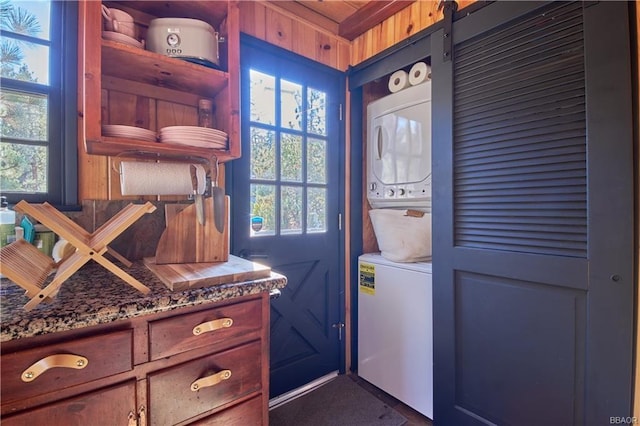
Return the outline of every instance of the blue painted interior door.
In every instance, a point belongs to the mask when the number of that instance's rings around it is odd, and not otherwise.
[[[344,132],[340,114],[344,91],[344,75],[339,72],[247,36],[242,39],[241,61],[242,75],[242,157],[232,163],[228,177],[231,181],[232,217],[232,253],[267,265],[288,278],[288,284],[278,299],[271,300],[270,396],[274,397],[304,385],[328,373],[339,370],[342,350],[340,293],[343,286],[341,268],[342,260],[340,218],[343,182],[342,140]]]

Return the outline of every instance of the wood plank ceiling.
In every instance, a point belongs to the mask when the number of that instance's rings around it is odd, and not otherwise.
[[[333,33],[347,39],[352,40],[407,6],[417,0],[392,0],[388,1],[374,0],[350,0],[346,1],[336,0],[302,0],[296,1],[292,0],[284,1],[275,0],[269,2],[272,4]]]

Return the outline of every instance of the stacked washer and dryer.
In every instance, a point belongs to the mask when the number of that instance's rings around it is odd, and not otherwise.
[[[367,107],[367,196],[372,208],[370,215],[381,253],[362,254],[359,259],[358,322],[358,375],[429,418],[433,419],[433,375],[431,241],[431,80],[425,77],[418,84],[410,85],[394,79],[395,73],[389,81],[389,88],[394,93],[370,103]],[[410,73],[419,65],[424,70],[424,63],[414,65]]]

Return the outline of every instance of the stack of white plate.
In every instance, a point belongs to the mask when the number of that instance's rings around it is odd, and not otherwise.
[[[116,32],[112,31],[102,31],[102,36],[104,39],[119,42],[131,46],[138,48],[143,48],[144,44],[136,39],[121,33]]]
[[[105,136],[122,138],[135,139],[151,142],[157,142],[157,134],[150,130],[137,127],[133,126],[119,125],[102,125],[102,134]]]
[[[227,149],[227,133],[220,130],[195,126],[171,126],[160,129],[159,136],[159,142],[200,147],[204,148],[223,149]]]

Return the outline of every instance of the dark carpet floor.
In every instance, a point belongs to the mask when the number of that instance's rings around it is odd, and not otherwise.
[[[407,419],[357,384],[348,375],[341,375],[309,393],[291,401],[270,411],[270,426],[399,426],[407,424]]]

